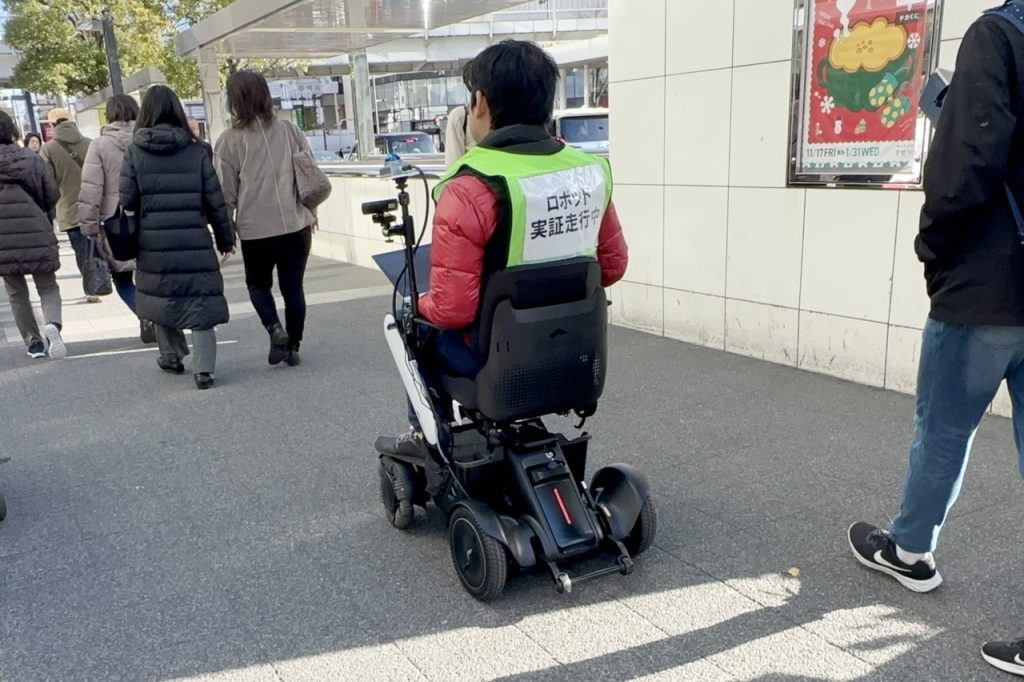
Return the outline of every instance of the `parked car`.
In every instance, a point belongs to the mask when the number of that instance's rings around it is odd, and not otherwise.
[[[610,141],[609,132],[609,114],[608,109],[590,108],[575,109],[556,111],[553,118],[554,135],[569,145],[589,153],[608,153]]]
[[[354,150],[349,158],[354,159],[374,157],[382,157],[392,154],[396,154],[403,158],[435,155],[439,153],[432,137],[425,132],[414,132],[388,133],[380,133],[375,136],[375,145],[370,154],[362,154],[358,148]]]
[[[337,153],[330,151],[323,151],[315,150],[313,152],[313,156],[318,165],[334,164],[343,162],[343,158]]]

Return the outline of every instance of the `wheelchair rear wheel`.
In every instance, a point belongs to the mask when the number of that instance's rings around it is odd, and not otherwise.
[[[465,589],[475,598],[480,601],[489,601],[499,596],[503,590],[508,576],[508,557],[505,547],[485,533],[476,512],[466,507],[460,507],[452,514],[449,525],[449,537],[454,566]]]
[[[414,503],[417,498],[417,483],[415,474],[411,466],[387,457],[380,457],[379,471],[381,499],[387,520],[397,529],[404,530],[412,525],[414,517]]]

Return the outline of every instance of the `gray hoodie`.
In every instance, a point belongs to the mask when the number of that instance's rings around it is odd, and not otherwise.
[[[55,139],[48,142],[41,148],[40,155],[53,169],[60,192],[60,199],[56,207],[57,221],[61,230],[65,231],[79,226],[79,222],[77,206],[81,183],[81,165],[84,161],[91,141],[82,135],[75,123],[66,121],[56,126],[54,130]]]

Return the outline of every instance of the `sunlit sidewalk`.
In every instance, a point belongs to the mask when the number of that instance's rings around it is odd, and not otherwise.
[[[0,526],[0,676],[5,680],[229,679],[252,680],[874,680],[997,680],[977,654],[982,639],[1021,633],[1019,530],[1024,501],[1008,422],[992,417],[982,427],[961,502],[953,512],[938,557],[946,583],[932,595],[915,595],[855,564],[845,545],[844,529],[858,518],[884,524],[896,512],[912,421],[912,398],[614,328],[608,390],[588,428],[593,434],[591,469],[612,461],[630,461],[651,478],[660,512],[659,537],[632,577],[610,577],[559,597],[545,574],[514,575],[502,600],[484,607],[465,595],[451,566],[444,519],[432,508],[408,534],[393,530],[382,517],[372,443],[376,435],[404,430],[402,392],[380,333],[389,290],[378,273],[315,258],[307,276],[309,321],[301,368],[268,367],[266,335],[252,314],[238,261],[224,269],[233,321],[219,329],[218,385],[200,394],[189,379],[162,374],[137,336],[137,324],[115,294],[99,304],[85,304],[69,249],[64,250],[65,328],[72,361],[29,361],[15,332],[0,351],[0,456],[13,457],[0,471],[11,514]]]

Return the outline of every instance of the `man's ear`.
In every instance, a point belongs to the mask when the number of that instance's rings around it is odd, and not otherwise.
[[[472,113],[474,117],[480,119],[490,119],[490,112],[489,105],[482,91],[474,91],[473,98]]]

